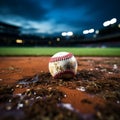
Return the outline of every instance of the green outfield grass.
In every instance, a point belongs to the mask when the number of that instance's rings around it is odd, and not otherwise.
[[[51,55],[50,56],[56,53],[56,52],[65,51],[70,52],[77,56],[120,56],[120,48],[80,48],[76,47],[78,48],[72,47],[20,47],[22,48],[18,47],[1,47],[0,50],[0,56],[47,56]]]

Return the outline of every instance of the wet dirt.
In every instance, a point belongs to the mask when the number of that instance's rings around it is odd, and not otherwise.
[[[2,114],[1,119],[6,119],[10,118],[15,119],[31,119],[29,120],[36,119],[34,120],[41,119],[51,120],[60,119],[70,119],[74,120],[78,119],[83,120],[103,120],[101,119],[110,120],[116,120],[120,119],[119,109],[120,109],[120,57],[77,57],[78,66],[78,70],[77,75],[73,78],[68,80],[58,79],[53,79],[48,70],[48,64],[50,57],[0,57],[0,106],[1,104],[0,111],[0,115]],[[21,117],[17,117],[18,113]]]

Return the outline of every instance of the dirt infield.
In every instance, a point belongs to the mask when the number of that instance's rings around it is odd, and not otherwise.
[[[37,107],[34,108],[34,106],[38,106],[42,108],[43,106],[43,111],[51,112],[57,111],[55,115],[46,113],[42,113],[37,117],[40,119],[44,118],[47,120],[55,119],[62,120],[65,116],[69,119],[94,120],[103,120],[101,119],[110,120],[116,120],[120,119],[119,109],[120,109],[120,57],[77,57],[78,65],[78,72],[76,76],[72,79],[68,80],[57,79],[53,79],[49,73],[48,68],[48,64],[50,57],[0,57],[0,103],[3,107],[0,107],[0,114],[4,114],[1,119],[6,119],[11,116],[15,119],[32,119],[30,115],[34,109],[36,115],[39,111]],[[20,99],[15,98],[12,96],[20,95],[24,96],[27,95],[27,99],[23,99],[21,106],[13,108],[14,104],[10,101],[16,102],[16,104],[21,103]],[[20,115],[23,117],[17,118],[12,112],[17,108],[18,108],[18,114],[24,111],[25,115]],[[41,102],[41,98],[43,101],[43,97],[48,100],[49,98],[49,102]],[[31,105],[31,99],[35,99],[32,103],[33,107],[29,108],[29,105]],[[53,105],[53,103],[56,104],[56,98],[57,100],[57,107]],[[61,108],[64,108],[68,111],[61,110]],[[13,111],[11,112],[8,115],[8,111]],[[9,102],[10,106],[7,106]],[[38,104],[38,99],[40,103]],[[5,116],[7,112],[7,117]],[[63,107],[59,107],[59,105]],[[58,107],[59,110],[57,112]],[[51,104],[53,107],[52,109]]]

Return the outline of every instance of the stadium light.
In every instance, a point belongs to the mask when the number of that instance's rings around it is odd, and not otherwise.
[[[118,28],[120,28],[120,24],[118,24]]]
[[[104,27],[106,27],[110,25],[110,21],[105,21],[103,24]]]
[[[56,41],[59,42],[60,40],[60,38],[57,38]]]
[[[88,34],[90,32],[88,30],[84,30],[83,33],[84,34]]]
[[[83,33],[84,34],[94,33],[95,30],[92,28],[88,30],[84,30]]]
[[[66,32],[62,32],[61,36],[62,35],[63,36],[67,36],[67,33]]]
[[[117,19],[115,18],[111,19],[110,22],[111,24],[115,24],[117,21]]]
[[[98,34],[99,34],[99,30],[96,30],[95,33]]]
[[[93,27],[92,29],[89,29],[89,33],[93,33],[94,31]]]
[[[73,34],[74,33],[70,31],[68,32],[62,32],[61,35],[64,36],[72,36]]]
[[[72,36],[73,34],[73,32],[69,31],[71,32],[67,32],[67,36]]]
[[[117,20],[116,18],[112,18],[112,19],[104,22],[103,25],[105,27],[109,26],[110,25],[114,24],[118,21]]]
[[[16,39],[16,43],[20,44],[23,43],[23,40],[19,39]]]

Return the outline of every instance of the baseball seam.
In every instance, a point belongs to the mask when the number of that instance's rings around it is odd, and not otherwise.
[[[74,55],[71,53],[68,54],[63,56],[51,58],[49,62],[54,62],[59,61],[66,60],[72,57]]]

